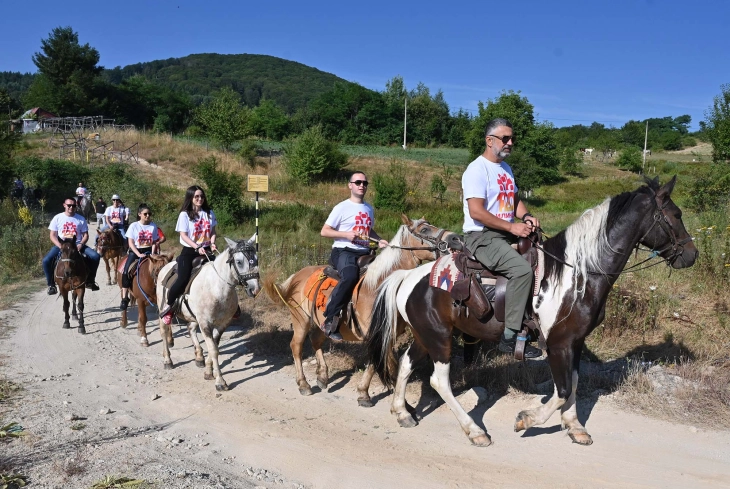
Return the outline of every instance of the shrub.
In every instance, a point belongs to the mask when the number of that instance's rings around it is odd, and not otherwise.
[[[622,151],[616,163],[619,168],[626,169],[632,172],[639,173],[642,171],[642,166],[643,158],[641,152],[637,147],[629,146]]]
[[[236,225],[244,218],[244,206],[241,198],[243,186],[243,176],[223,171],[218,169],[218,163],[215,157],[211,156],[200,161],[197,167],[193,168],[193,174],[204,182],[208,199],[221,225]]]
[[[433,198],[438,199],[442,204],[447,189],[445,185],[441,176],[434,174],[431,181],[430,191]]]
[[[408,191],[408,184],[405,176],[406,172],[405,166],[394,161],[391,163],[388,171],[384,173],[376,173],[373,179],[373,183],[376,193],[374,199],[374,207],[381,209],[387,209],[400,212],[406,211],[406,198]]]
[[[253,168],[255,165],[255,159],[258,153],[259,147],[256,141],[249,139],[244,139],[241,143],[240,149],[238,151],[238,156],[249,166]]]
[[[30,276],[35,277],[42,276],[41,261],[51,245],[48,232],[43,226],[31,227],[19,224],[0,227],[0,268],[1,272],[0,281],[5,282],[13,278]]]
[[[348,157],[345,153],[340,150],[337,144],[329,141],[325,138],[321,126],[318,125],[305,130],[299,137],[285,145],[283,161],[289,175],[294,178],[305,183],[315,180],[333,176],[340,170],[346,166]]]
[[[699,211],[720,210],[727,206],[730,201],[730,168],[725,164],[712,164],[707,172],[697,177],[692,184],[689,194],[689,206],[693,209]]]
[[[564,147],[561,153],[561,168],[564,173],[572,175],[579,175],[582,162],[582,158],[578,156],[578,150],[574,147]]]

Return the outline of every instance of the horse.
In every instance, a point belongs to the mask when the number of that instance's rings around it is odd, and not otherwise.
[[[96,214],[91,194],[88,190],[85,195],[77,197],[77,212],[80,214],[88,221],[95,217]]]
[[[553,397],[545,405],[518,413],[514,428],[517,432],[544,423],[560,407],[562,424],[575,444],[591,445],[592,439],[576,415],[576,396],[581,352],[587,335],[603,321],[608,294],[635,248],[646,246],[673,268],[678,269],[692,266],[699,254],[681,219],[681,211],[670,198],[677,176],[660,188],[658,179],[647,180],[645,186],[607,199],[599,205],[586,211],[569,227],[544,243],[545,273],[537,296],[532,298],[532,311],[547,343],[547,357],[555,387]],[[481,322],[473,314],[465,315],[447,292],[429,285],[429,273],[434,264],[426,264],[412,271],[396,271],[380,286],[374,305],[368,341],[370,359],[388,386],[395,385],[391,411],[403,428],[417,425],[405,401],[406,383],[415,363],[429,354],[435,365],[429,382],[453,412],[471,442],[479,447],[491,444],[490,436],[478,426],[453,396],[449,380],[452,333],[456,330],[485,341],[498,341],[505,327],[492,316]],[[407,321],[415,339],[400,359],[396,374],[396,360],[393,348],[398,321]]]
[[[591,156],[593,151],[594,151],[594,148],[584,148],[583,152],[587,155],[590,156]]]
[[[70,239],[61,240],[60,258],[59,258],[55,268],[55,280],[60,294],[63,298],[64,302],[63,307],[65,318],[63,325],[64,329],[70,329],[69,312],[69,304],[68,293],[71,292],[73,306],[71,316],[79,322],[78,332],[82,334],[86,333],[83,314],[84,308],[84,301],[85,288],[88,270],[85,260],[76,245],[75,238]],[[78,303],[78,315],[77,312],[77,301]]]
[[[435,259],[446,252],[446,243],[442,241],[445,236],[452,233],[435,227],[424,220],[413,220],[402,214],[402,224],[388,247],[383,250],[369,266],[359,287],[353,309],[358,332],[346,327],[340,328],[344,340],[362,342],[366,334],[376,289],[381,282],[394,270],[416,268],[422,261]],[[300,394],[307,396],[312,394],[311,385],[307,382],[302,366],[302,350],[308,334],[315,353],[317,364],[317,384],[324,391],[329,383],[328,370],[323,354],[322,345],[326,337],[318,326],[323,319],[307,297],[310,292],[307,288],[308,279],[325,268],[324,266],[308,266],[293,274],[280,285],[266,281],[264,285],[268,296],[276,302],[280,298],[291,310],[291,322],[294,332],[290,345],[295,363],[296,379]],[[358,404],[363,407],[369,407],[373,405],[368,391],[375,369],[369,364],[357,388]]]
[[[209,381],[215,378],[215,386],[218,391],[228,390],[228,386],[222,376],[218,358],[218,346],[222,335],[225,331],[238,306],[237,286],[243,286],[249,297],[254,297],[260,292],[257,251],[254,244],[255,234],[251,239],[236,241],[226,238],[228,248],[217,256],[214,261],[204,264],[190,286],[189,296],[184,297],[182,308],[177,312],[177,317],[188,322],[188,328],[195,350],[195,362],[198,367],[205,367],[204,378]],[[165,325],[160,317],[160,329],[163,340],[164,369],[173,369],[169,348],[172,344],[172,325]],[[172,261],[159,272],[156,297],[161,301],[167,296],[167,288],[164,282],[177,263]],[[205,360],[197,335],[198,325],[203,335],[208,349],[208,360]]]
[[[137,327],[140,340],[141,346],[145,347],[149,346],[146,330],[147,317],[146,308],[148,304],[158,307],[156,291],[157,279],[162,268],[172,260],[173,254],[156,255],[152,254],[140,259],[137,263],[137,268],[132,278],[132,287],[130,287],[131,300],[130,305],[136,303],[138,310],[138,322]],[[127,309],[122,310],[121,327],[126,329],[128,323],[127,318]],[[128,256],[121,260],[117,269],[117,273],[122,274],[126,261],[130,257]],[[121,291],[122,287],[122,279],[117,281]],[[167,340],[172,341],[171,335]]]
[[[650,149],[645,149],[644,151],[643,149],[643,154],[646,155],[651,156],[652,154],[652,150]]]
[[[125,252],[125,245],[124,240],[120,234],[113,229],[108,229],[98,234],[96,247],[99,254],[103,259],[105,263],[108,278],[107,285],[111,285],[117,282],[117,271],[120,259]],[[114,280],[112,280],[111,273],[114,269]]]

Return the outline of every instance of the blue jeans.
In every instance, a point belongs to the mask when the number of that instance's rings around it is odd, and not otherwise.
[[[55,244],[41,262],[48,286],[52,286],[55,284],[53,268],[57,258],[60,254],[60,250]],[[85,259],[89,272],[87,276],[87,282],[95,282],[95,278],[100,260],[100,256],[94,249],[84,245],[84,247],[81,252]]]

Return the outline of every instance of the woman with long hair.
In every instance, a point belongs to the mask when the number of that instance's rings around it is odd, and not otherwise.
[[[152,214],[148,205],[142,202],[138,208],[138,221],[133,223],[129,228],[127,232],[127,237],[129,248],[128,257],[125,264],[122,276],[122,298],[120,308],[126,310],[130,301],[129,294],[129,290],[132,286],[132,282],[128,272],[133,263],[147,255],[153,253],[155,244],[159,239],[159,231],[156,224],[152,220]]]
[[[180,242],[183,247],[181,254],[177,257],[177,278],[174,284],[169,289],[166,307],[159,313],[164,324],[170,324],[174,312],[172,307],[177,299],[182,295],[192,272],[192,263],[195,256],[210,254],[218,249],[215,244],[217,220],[208,203],[204,190],[200,186],[194,185],[187,189],[184,201],[178,219],[175,230],[180,233]]]

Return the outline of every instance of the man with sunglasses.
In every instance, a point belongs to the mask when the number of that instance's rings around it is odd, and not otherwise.
[[[526,306],[533,286],[533,276],[530,264],[510,245],[521,237],[526,237],[539,226],[539,220],[530,214],[525,205],[519,198],[518,189],[510,166],[504,161],[511,153],[515,140],[511,123],[504,118],[496,118],[487,124],[485,130],[486,151],[469,165],[462,177],[465,242],[467,246],[481,263],[490,270],[508,278],[505,300],[505,331],[497,349],[506,353],[514,353],[517,333],[521,330]],[[542,356],[542,350],[526,344],[524,358],[536,358]],[[522,222],[515,222],[516,215]]]
[[[42,264],[48,287],[47,295],[54,295],[58,293],[54,279],[54,267],[56,260],[60,253],[61,240],[75,239],[78,250],[84,257],[87,265],[88,273],[86,281],[86,287],[93,291],[99,290],[99,286],[94,282],[100,259],[99,254],[93,249],[85,245],[89,238],[87,221],[84,217],[76,213],[77,205],[74,198],[69,198],[64,201],[64,212],[54,216],[48,228],[50,232],[50,239],[54,245],[43,259]]]
[[[364,201],[369,182],[363,172],[355,171],[349,176],[348,183],[350,197],[333,208],[321,231],[321,236],[335,239],[329,263],[339,271],[340,280],[333,290],[325,311],[325,319],[320,328],[331,340],[342,341],[342,337],[338,331],[340,313],[350,299],[351,294],[359,279],[359,268],[356,261],[359,257],[370,253],[370,241],[376,242],[380,248],[387,246],[389,242],[380,238],[374,230],[374,214],[372,206]]]

